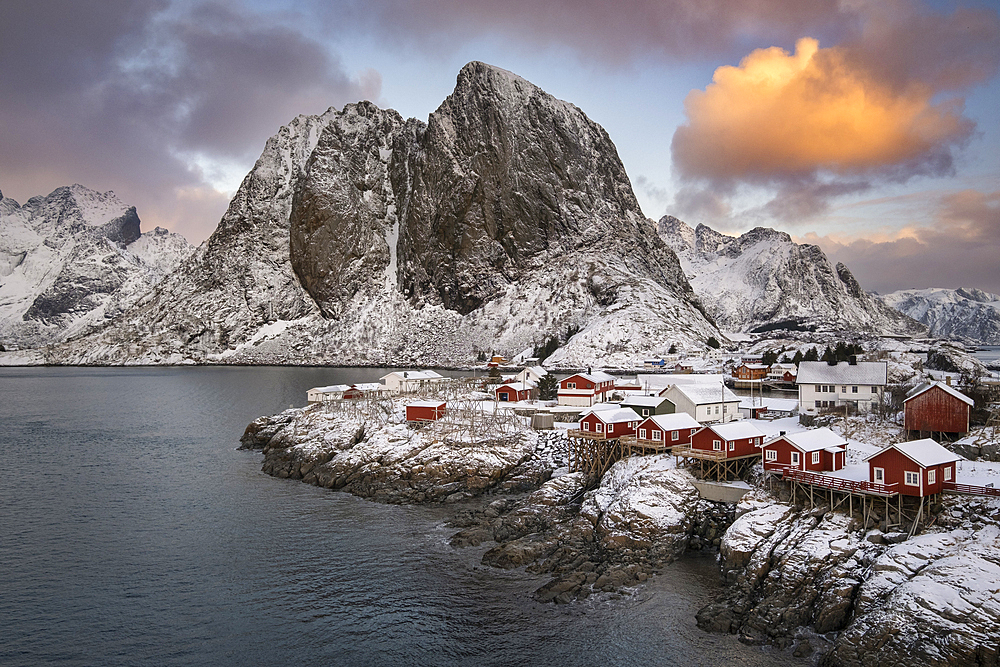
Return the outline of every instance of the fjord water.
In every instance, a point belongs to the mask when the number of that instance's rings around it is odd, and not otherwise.
[[[670,566],[632,598],[558,606],[536,604],[529,594],[546,579],[481,567],[481,550],[453,550],[446,542],[453,530],[443,525],[454,507],[391,507],[260,473],[260,453],[235,450],[247,422],[302,402],[309,386],[376,379],[385,369],[249,368],[200,368],[69,369],[65,368],[0,369],[3,460],[0,501],[0,665],[533,665],[656,664],[715,665],[729,660],[744,665],[788,664],[789,655],[739,644],[731,637],[704,634],[694,626],[693,614],[718,584],[713,560],[693,557]]]

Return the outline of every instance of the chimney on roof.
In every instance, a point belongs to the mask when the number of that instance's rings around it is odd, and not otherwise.
[[[857,365],[857,356],[855,355],[850,355],[848,361],[849,361],[849,365]]]
[[[587,370],[587,375],[592,374],[592,367],[588,367]]]
[[[784,436],[786,435],[786,431],[779,431],[779,436],[783,437]]]
[[[946,379],[946,384],[950,387],[952,383],[952,379],[950,375],[947,375],[945,379]]]

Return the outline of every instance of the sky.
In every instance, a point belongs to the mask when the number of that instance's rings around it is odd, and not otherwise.
[[[667,214],[734,235],[761,225],[789,232],[796,241],[819,244],[832,260],[845,262],[867,290],[972,287],[1000,294],[1000,18],[996,1],[903,0],[289,0],[2,0],[0,9],[0,192],[21,203],[72,182],[115,194],[136,207],[146,229],[162,225],[198,244],[209,236],[269,137],[298,114],[314,114],[363,99],[425,121],[451,91],[462,65],[476,59],[516,72],[557,97],[575,104],[605,128],[616,145],[644,213],[654,221]]]

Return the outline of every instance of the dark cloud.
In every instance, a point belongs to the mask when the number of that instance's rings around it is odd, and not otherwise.
[[[617,65],[651,57],[686,60],[701,57],[736,53],[757,42],[786,43],[807,32],[835,41],[857,32],[861,28],[857,13],[838,0],[756,0],[752,2],[734,2],[730,0],[620,0],[611,3],[604,0],[506,0],[500,3],[492,0],[369,0],[335,3],[327,13],[331,29],[362,24],[387,39],[437,51],[447,49],[450,43],[462,43],[484,34],[501,35],[533,48],[555,45],[571,48],[584,60]]]
[[[352,79],[322,45],[291,28],[221,3],[200,3],[183,12],[162,2],[23,2],[16,0],[0,4],[0,119],[5,134],[0,146],[0,186],[7,196],[23,199],[75,181],[100,190],[114,189],[124,200],[136,205],[146,227],[162,223],[199,241],[211,232],[225,208],[225,197],[209,188],[209,176],[193,166],[196,157],[203,162],[232,160],[250,164],[269,136],[298,113],[315,113],[356,100],[378,98],[381,82],[376,72]]]
[[[1000,294],[1000,213],[1000,191],[985,193],[974,190],[965,190],[942,197],[936,204],[936,225],[904,230],[898,238],[881,241],[866,240],[841,241],[828,237],[806,236],[802,240],[820,245],[832,260],[846,263],[865,288],[885,293],[901,289],[944,288],[970,287]]]

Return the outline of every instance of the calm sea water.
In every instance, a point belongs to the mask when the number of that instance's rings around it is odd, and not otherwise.
[[[245,425],[257,416],[304,403],[305,389],[316,385],[377,379],[385,369],[204,368],[138,369],[39,369],[0,369],[0,443],[4,449],[0,490],[0,664],[7,665],[650,665],[787,665],[790,655],[739,644],[733,637],[702,634],[692,616],[718,585],[712,558],[692,557],[666,569],[633,598],[559,606],[534,604],[529,592],[546,581],[517,571],[507,573],[478,565],[483,550],[454,550],[446,544],[452,530],[442,525],[452,508],[386,506],[260,473],[260,453],[235,450]]]
[[[978,360],[985,364],[990,363],[994,363],[1000,361],[1000,346],[984,346],[975,352],[974,355]]]

